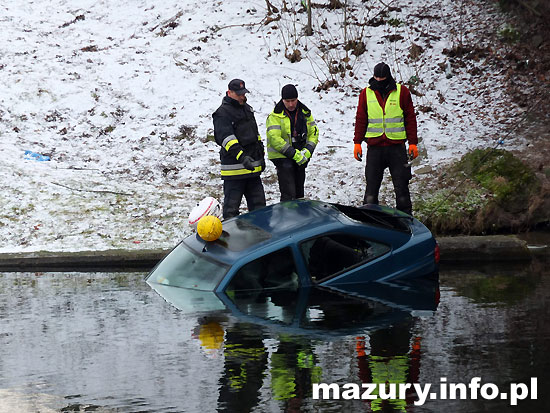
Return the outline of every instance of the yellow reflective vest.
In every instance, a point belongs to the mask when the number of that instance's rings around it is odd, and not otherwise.
[[[390,93],[386,101],[385,108],[381,107],[374,91],[370,88],[366,88],[367,109],[368,115],[368,123],[365,138],[372,138],[379,137],[385,134],[388,139],[395,140],[406,140],[406,133],[404,119],[404,113],[400,105],[401,84],[397,84],[397,88]]]
[[[282,101],[280,101],[275,107],[273,111],[268,117],[266,123],[267,145],[268,159],[288,158],[292,159],[296,150],[293,145],[291,133],[291,125],[289,117],[285,113]],[[307,135],[304,148],[308,149],[312,155],[318,142],[319,131],[310,110],[299,101],[297,109],[302,111],[307,125]]]

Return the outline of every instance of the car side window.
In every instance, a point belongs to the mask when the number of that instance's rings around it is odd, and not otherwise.
[[[240,268],[228,284],[227,291],[263,290],[264,289],[295,289],[299,287],[299,280],[293,254],[289,247],[270,253],[246,264]]]
[[[301,245],[301,249],[310,275],[313,282],[320,282],[345,270],[373,259],[389,251],[390,247],[384,244],[345,234],[328,234],[305,241]]]

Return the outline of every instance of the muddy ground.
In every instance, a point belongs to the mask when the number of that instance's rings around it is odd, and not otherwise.
[[[543,227],[548,229],[550,218],[550,151],[550,112],[547,107],[550,100],[550,3],[508,0],[500,0],[500,4],[512,18],[513,24],[495,36],[492,47],[483,51],[487,64],[491,65],[493,71],[501,71],[508,79],[505,91],[508,101],[502,101],[503,105],[515,102],[525,109],[524,114],[513,121],[509,130],[501,137],[502,143],[495,147],[511,152],[533,169],[540,182],[540,193],[531,198],[524,211],[511,213],[501,208],[490,207],[483,212],[463,217],[457,221],[455,225],[447,226],[449,221],[443,215],[438,223],[426,218],[427,224],[436,233],[466,233],[475,234],[487,232],[487,226],[467,225],[468,221],[487,221],[500,223],[494,232],[521,232]],[[441,172],[435,179],[440,190],[457,184],[456,177],[447,170]],[[463,49],[450,50],[455,59],[472,53],[476,49],[476,45],[464,45]],[[515,148],[510,143],[509,137],[519,137],[528,142],[524,147]]]

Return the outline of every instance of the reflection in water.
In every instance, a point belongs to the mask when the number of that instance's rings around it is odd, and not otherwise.
[[[266,372],[268,355],[263,343],[263,337],[259,332],[251,329],[243,328],[237,324],[228,329],[225,336],[224,363],[224,370],[219,381],[220,386],[219,395],[218,411],[229,412],[250,411],[259,403],[259,391],[263,383],[263,378]]]
[[[545,391],[550,375],[550,328],[547,320],[550,309],[550,281],[547,263],[535,262],[527,268],[442,269],[440,281],[441,298],[436,289],[423,286],[378,284],[337,291],[314,288],[232,296],[191,296],[188,291],[171,291],[170,305],[143,282],[143,274],[59,273],[35,274],[0,273],[0,412],[72,411],[125,412],[199,412],[204,411],[255,412],[347,411],[468,412],[549,411]],[[514,410],[506,400],[430,400],[423,406],[415,406],[416,395],[408,390],[406,400],[312,400],[312,383],[416,383],[437,385],[444,376],[451,382],[467,382],[477,376],[506,390],[511,382],[529,383],[529,377],[539,377],[539,400],[522,400]]]
[[[362,383],[374,383],[378,384],[393,383],[397,384],[418,383],[421,350],[421,337],[411,337],[411,323],[407,322],[372,332],[369,337],[357,337],[357,353],[359,373],[359,378]],[[379,386],[372,394],[377,396],[376,400],[369,401],[372,411],[390,410],[405,411],[407,405],[412,405],[415,399],[412,389],[407,390],[405,399],[399,399],[397,394],[393,394],[389,391],[380,395]],[[370,354],[366,348],[366,342],[368,338],[370,343]]]

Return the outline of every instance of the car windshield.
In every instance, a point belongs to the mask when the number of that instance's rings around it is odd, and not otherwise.
[[[194,252],[182,243],[180,243],[154,270],[149,276],[147,280],[149,282],[178,287],[189,288],[208,291],[213,291],[227,271],[228,266],[222,264],[208,259]]]

